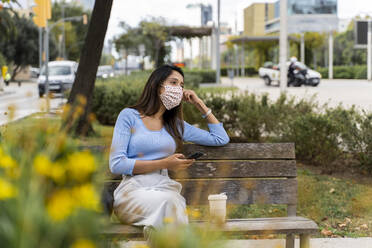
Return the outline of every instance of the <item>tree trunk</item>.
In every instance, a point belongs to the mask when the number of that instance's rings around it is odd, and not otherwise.
[[[103,46],[110,15],[113,0],[96,0],[94,6],[88,30],[80,57],[80,62],[78,68],[76,77],[68,100],[68,104],[70,107],[67,117],[62,124],[62,128],[67,130],[67,132],[79,135],[87,135],[93,132],[93,130],[89,116],[91,109],[91,105],[96,75],[101,56]],[[75,115],[80,112],[83,112],[77,116]],[[82,107],[84,111],[80,111]]]
[[[16,76],[19,72],[19,70],[21,66],[20,65],[16,65],[16,66],[13,70],[11,78],[11,81],[14,81]]]

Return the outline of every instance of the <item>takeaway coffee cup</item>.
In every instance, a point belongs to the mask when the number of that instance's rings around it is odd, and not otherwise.
[[[223,223],[225,222],[226,212],[226,203],[227,197],[225,193],[223,193],[219,194],[209,195],[208,197],[210,209],[210,218],[211,222],[218,223]]]

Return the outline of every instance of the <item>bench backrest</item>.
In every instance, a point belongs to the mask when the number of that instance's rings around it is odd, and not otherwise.
[[[222,147],[210,147],[191,144],[185,144],[183,148],[183,154],[190,155],[197,151],[199,151],[205,154],[186,170],[178,173],[170,173],[170,177],[181,183],[183,187],[182,194],[185,198],[188,205],[201,205],[208,204],[208,195],[226,192],[228,197],[227,204],[286,204],[288,216],[296,216],[297,192],[297,176],[295,156],[295,148],[293,143],[231,143]]]
[[[188,205],[203,205],[208,204],[208,195],[225,192],[228,198],[227,204],[283,204],[287,205],[287,212],[288,216],[296,216],[297,192],[297,174],[295,156],[295,147],[293,143],[231,143],[222,147],[213,147],[190,144],[185,144],[182,152],[187,156],[192,154],[197,151],[205,154],[186,170],[176,173],[169,172],[169,176],[182,184],[183,188],[181,193],[185,198]],[[114,190],[120,182],[122,176],[116,176],[106,182],[102,195],[105,211],[109,214],[111,213],[113,199],[112,194]],[[89,149],[95,151],[103,150],[103,147],[89,147]]]

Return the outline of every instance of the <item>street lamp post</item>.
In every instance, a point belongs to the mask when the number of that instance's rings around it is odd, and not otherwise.
[[[372,29],[372,24],[371,20],[368,20],[368,24],[367,41],[367,79],[370,81],[372,78],[372,43],[372,34],[371,27]]]
[[[217,8],[217,20],[216,45],[216,84],[221,83],[220,76],[220,0],[216,0],[218,1]]]
[[[280,51],[279,50],[280,56],[280,86],[281,92],[285,92],[287,87],[287,63],[286,65],[287,59],[287,42],[288,44],[287,35],[287,0],[280,0],[280,39],[279,43]]]
[[[305,47],[304,34],[305,33],[301,32],[301,46],[300,44],[301,56],[300,54],[301,58],[300,59],[303,64],[305,64]]]
[[[334,32],[330,31],[329,36],[329,73],[328,77],[329,79],[333,79],[333,33]]]

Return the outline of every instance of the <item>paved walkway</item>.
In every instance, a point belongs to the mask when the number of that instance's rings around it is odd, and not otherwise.
[[[372,82],[368,82],[367,80],[356,80],[334,79],[335,80],[322,79],[318,87],[291,87],[287,88],[287,93],[290,95],[295,96],[299,99],[307,98],[308,99],[315,95],[320,104],[329,103],[330,106],[334,107],[340,104],[347,108],[354,105],[361,109],[367,110],[372,112]],[[245,77],[241,78],[235,78],[232,82],[229,78],[223,77],[221,80],[223,86],[237,86],[240,90],[258,94],[267,93],[272,100],[277,99],[280,95],[280,88],[276,86],[266,86],[261,78],[249,78]]]
[[[368,237],[369,238],[318,238],[310,239],[310,247],[313,248],[372,248],[372,238]],[[269,240],[229,240],[225,246],[227,248],[285,248],[285,239],[271,239]],[[131,241],[129,242],[122,242],[120,246],[122,248],[135,248],[142,244],[147,244],[142,241]],[[300,240],[296,239],[295,244],[295,248],[299,248],[299,241]]]

